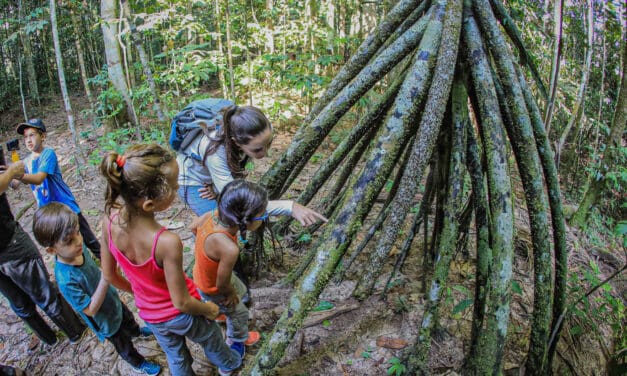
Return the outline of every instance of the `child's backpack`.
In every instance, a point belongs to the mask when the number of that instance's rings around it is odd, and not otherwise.
[[[209,98],[193,101],[173,117],[171,124],[171,130],[169,139],[169,143],[173,150],[183,153],[196,137],[202,134],[202,130],[199,125],[200,120],[206,123],[209,129],[215,129],[216,122],[221,119],[221,110],[234,104],[232,101],[220,98]]]

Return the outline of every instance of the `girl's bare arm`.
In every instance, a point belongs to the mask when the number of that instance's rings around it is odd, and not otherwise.
[[[109,219],[105,214],[102,221],[101,244],[105,245],[101,248],[101,267],[104,279],[118,289],[132,293],[132,289],[129,281],[118,273],[117,262],[110,253],[108,232],[109,224]]]
[[[172,232],[166,231],[161,236],[157,245],[155,256],[157,262],[163,265],[167,285],[174,306],[182,312],[194,315],[202,315],[210,319],[213,319],[219,314],[219,307],[213,303],[209,302],[204,303],[190,295],[185,280],[182,259],[183,246],[179,237]]]

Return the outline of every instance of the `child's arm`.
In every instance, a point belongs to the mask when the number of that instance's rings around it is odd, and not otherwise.
[[[89,306],[82,310],[87,315],[92,317],[96,315],[100,309],[105,299],[107,292],[109,288],[109,283],[105,279],[103,274],[101,274],[101,278],[97,287],[94,293],[91,297],[91,300]]]
[[[239,298],[236,291],[233,287],[231,281],[231,277],[234,266],[239,256],[239,247],[232,241],[222,234],[217,234],[206,238],[204,246],[206,255],[211,258],[219,261],[217,273],[216,284],[219,293],[225,297],[223,304],[229,307],[232,307],[239,303]]]
[[[117,262],[110,253],[108,232],[109,218],[105,215],[103,218],[102,223],[101,244],[105,245],[101,249],[101,263],[102,275],[106,281],[121,290],[132,293],[132,289],[128,280],[119,274],[117,266]]]
[[[46,178],[48,175],[48,173],[42,171],[35,174],[25,174],[18,180],[25,184],[29,184],[38,185],[42,183]]]
[[[182,258],[183,245],[179,237],[175,234],[169,231],[162,232],[162,234],[157,245],[155,256],[157,263],[161,263],[164,269],[167,286],[174,306],[182,312],[194,315],[201,315],[213,320],[218,315],[219,311],[218,306],[211,302],[204,303],[190,295],[185,282]]]

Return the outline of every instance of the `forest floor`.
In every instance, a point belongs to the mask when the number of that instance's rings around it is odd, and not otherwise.
[[[311,313],[289,347],[278,371],[279,375],[385,375],[393,364],[389,362],[413,346],[423,311],[423,289],[419,267],[422,263],[420,252],[414,251],[409,258],[386,298],[381,297],[382,288],[391,271],[391,264],[386,267],[387,273],[380,278],[376,295],[361,303],[351,296],[354,274],[365,262],[365,256],[359,259],[341,284],[331,283],[320,297],[320,301],[330,302],[333,308]],[[93,333],[89,332],[75,345],[64,338],[54,347],[43,345],[10,309],[5,298],[0,298],[0,363],[21,368],[33,375],[127,375],[135,373],[117,354],[111,344],[99,342]],[[440,325],[431,345],[430,364],[432,375],[455,375],[460,369],[468,347],[472,317],[472,308],[461,309],[464,300],[472,299],[474,266],[472,233],[468,250],[460,252],[451,265],[449,287],[439,319]],[[524,208],[516,211],[516,245],[513,277],[516,282],[511,304],[511,321],[505,357],[504,368],[506,374],[524,374],[524,363],[533,304],[533,264],[528,219]],[[105,183],[99,174],[97,166],[89,165],[83,169],[83,177],[79,178],[76,167],[71,161],[73,147],[62,105],[60,101],[49,104],[43,119],[48,129],[46,144],[57,151],[65,180],[69,184],[93,230],[99,233]],[[269,334],[282,312],[292,290],[278,283],[309,249],[307,244],[283,243],[283,263],[264,270],[252,289],[251,327],[265,335]],[[569,328],[578,322],[567,320],[555,367],[559,374],[595,375],[603,374],[606,362],[599,341],[610,347],[611,332],[606,323],[596,322],[597,332],[584,330],[582,334],[569,334]],[[571,251],[570,270],[580,277],[590,269],[590,262],[595,261],[600,267],[600,280],[624,264],[622,247],[603,234],[590,235],[570,228],[568,238]],[[195,215],[177,199],[172,207],[158,215],[160,222],[180,235],[185,245],[184,263],[188,266],[193,256],[193,237],[187,227]],[[35,206],[30,189],[24,186],[8,193],[14,214],[20,215],[20,224],[30,233]],[[249,178],[256,181],[288,145],[294,130],[277,129],[271,157],[256,164]],[[154,339],[137,339],[135,343],[141,354],[163,366],[163,375],[169,375],[165,356]],[[89,122],[78,117],[78,128],[88,137],[80,139],[83,149],[88,153],[98,149],[97,137],[102,136],[102,129],[91,130]],[[12,128],[21,119],[20,112],[0,115],[0,142],[17,137]],[[197,345],[190,344],[194,359],[194,369],[198,375],[214,375],[218,372],[206,359]],[[309,166],[293,186],[292,195],[303,186],[318,166]],[[615,295],[625,301],[627,286],[624,279],[613,284]],[[134,300],[130,294],[120,293],[122,300],[135,312]],[[42,250],[42,254],[51,274],[53,270],[53,258]],[[245,361],[251,362],[259,344],[248,350]],[[524,195],[519,188],[516,199],[519,209],[524,201]],[[21,158],[28,154],[21,142]],[[83,103],[74,103],[76,114]],[[422,241],[417,239],[414,247],[419,248]]]

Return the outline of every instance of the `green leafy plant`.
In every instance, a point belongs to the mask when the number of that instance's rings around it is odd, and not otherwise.
[[[316,312],[321,311],[329,310],[335,307],[334,306],[332,303],[323,300],[318,303],[318,304],[312,311]]]
[[[405,365],[401,362],[401,360],[395,357],[393,357],[387,362],[391,365],[390,366],[385,374],[390,375],[400,376],[406,373],[407,370]]]

